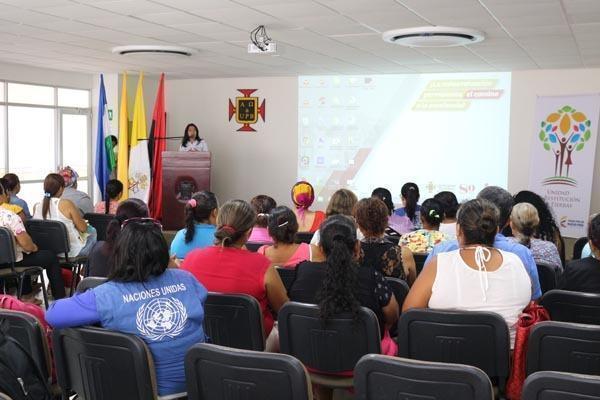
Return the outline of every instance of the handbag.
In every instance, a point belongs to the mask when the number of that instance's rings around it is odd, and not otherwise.
[[[512,368],[506,386],[506,397],[511,400],[520,400],[522,389],[526,375],[526,358],[529,334],[533,326],[539,322],[550,320],[549,312],[543,307],[532,301],[523,311],[520,315],[517,322],[514,347]]]

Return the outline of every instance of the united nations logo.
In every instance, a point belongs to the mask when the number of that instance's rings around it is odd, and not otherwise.
[[[173,298],[156,298],[147,303],[143,304],[138,310],[136,317],[136,326],[141,335],[152,341],[156,341],[161,340],[167,336],[173,338],[179,335],[185,327],[187,320],[187,312],[180,300]]]

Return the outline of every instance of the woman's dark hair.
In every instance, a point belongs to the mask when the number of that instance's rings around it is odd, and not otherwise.
[[[441,203],[433,198],[429,198],[424,201],[421,205],[421,209],[420,214],[421,219],[436,230],[439,229],[439,226],[443,219],[443,207]]]
[[[347,189],[340,189],[335,191],[330,199],[326,209],[326,216],[328,217],[339,214],[344,215],[352,215],[352,211],[358,200],[356,195],[351,191]]]
[[[409,182],[403,185],[401,189],[401,194],[405,201],[405,210],[406,214],[411,221],[415,220],[416,209],[420,195],[418,186],[415,183]]]
[[[8,196],[8,189],[5,187],[7,186],[6,179],[2,178],[0,178],[0,195],[4,195]]]
[[[45,179],[43,184],[44,192],[44,196],[42,204],[42,216],[45,221],[49,212],[50,203],[51,197],[55,197],[60,190],[65,187],[65,183],[64,179],[60,174],[52,173],[47,175]]]
[[[106,187],[105,210],[105,214],[109,214],[110,200],[117,200],[117,198],[123,191],[123,185],[120,181],[115,179],[112,179],[107,182]]]
[[[459,207],[459,204],[456,196],[452,192],[448,191],[443,191],[436,194],[433,198],[442,204],[443,212],[445,218],[453,219],[456,218],[456,214]]]
[[[394,210],[394,204],[393,204],[391,192],[388,189],[381,187],[374,189],[371,195],[373,197],[380,198],[378,199],[382,200],[388,209],[388,215],[392,215],[392,214]]]
[[[187,203],[184,210],[185,214],[185,224],[186,228],[185,235],[185,243],[189,243],[193,241],[195,234],[195,227],[196,223],[207,223],[212,212],[218,208],[218,202],[215,194],[209,191],[199,191],[201,192],[194,193],[191,198]]]
[[[290,244],[294,243],[294,239],[298,229],[298,222],[295,214],[289,207],[283,206],[274,208],[268,218],[268,230],[269,234],[275,243],[281,243]]]
[[[108,280],[123,282],[145,282],[152,276],[158,276],[162,274],[168,266],[169,260],[169,253],[168,246],[159,226],[150,221],[134,221],[126,225],[122,230],[116,242],[113,253],[110,259],[110,272],[108,276]]]
[[[130,198],[120,203],[117,209],[114,219],[109,223],[107,227],[105,240],[109,248],[113,248],[121,232],[121,226],[124,221],[131,218],[144,218],[149,217],[149,210],[145,202],[136,198]]]
[[[198,128],[195,124],[191,123],[189,123],[185,128],[184,135],[182,141],[182,146],[184,146],[185,147],[190,140],[189,134],[188,133],[188,129],[193,126],[196,132],[196,137],[195,141],[199,143],[202,139],[199,136],[199,132]]]
[[[317,296],[319,303],[321,319],[326,320],[339,313],[350,312],[357,318],[360,303],[355,295],[358,278],[358,265],[354,259],[355,246],[357,241],[355,224],[350,217],[343,215],[335,215],[325,220],[320,228],[320,244],[326,256],[326,274],[321,288]]]
[[[376,197],[374,197],[361,199],[356,205],[353,213],[358,225],[365,236],[379,236],[383,234],[388,226],[388,220],[389,216],[388,212],[388,208],[383,201]]]
[[[258,195],[252,198],[250,203],[253,208],[257,214],[256,226],[266,228],[268,225],[268,221],[269,215],[274,208],[277,207],[276,201],[272,197],[265,195]]]
[[[589,222],[588,227],[588,238],[597,249],[600,249],[600,213],[592,216]]]
[[[476,199],[468,201],[461,205],[460,209],[457,216],[457,223],[460,227],[464,237],[465,245],[477,244],[481,244],[489,246],[493,246],[498,228],[499,210],[493,203],[484,199]]]
[[[13,173],[8,173],[3,176],[3,180],[4,178],[6,183],[5,188],[6,190],[12,192],[19,185],[20,181],[17,175]]]
[[[214,244],[226,247],[232,247],[242,238],[244,234],[254,226],[256,221],[256,213],[247,201],[241,200],[230,200],[223,205],[219,210],[217,221],[217,228],[214,234],[216,239]]]

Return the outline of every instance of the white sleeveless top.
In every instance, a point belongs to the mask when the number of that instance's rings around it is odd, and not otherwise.
[[[502,264],[497,270],[489,272],[476,270],[468,266],[461,257],[460,250],[437,254],[437,272],[428,306],[432,309],[476,311],[485,311],[498,313],[503,317],[509,328],[511,343],[513,349],[516,324],[519,315],[529,302],[531,298],[531,280],[520,258],[515,254],[499,250],[503,259]]]
[[[60,221],[65,224],[68,235],[70,250],[68,254],[71,257],[76,257],[85,245],[85,240],[82,239],[81,235],[75,226],[73,221],[60,212],[58,205],[60,201],[60,198],[53,198],[50,199],[50,205],[47,217],[48,220]],[[34,213],[33,218],[38,219],[43,219],[42,210],[42,203],[37,203],[34,208]]]

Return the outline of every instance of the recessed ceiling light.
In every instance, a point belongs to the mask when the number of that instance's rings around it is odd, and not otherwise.
[[[473,29],[456,27],[432,26],[419,27],[385,31],[382,35],[384,41],[409,47],[446,47],[461,46],[475,43],[483,41],[485,37],[484,33]]]
[[[119,46],[112,48],[112,53],[123,55],[138,54],[162,54],[171,55],[190,56],[198,52],[194,49],[179,46],[161,45],[128,45],[126,46]]]

